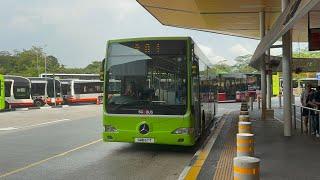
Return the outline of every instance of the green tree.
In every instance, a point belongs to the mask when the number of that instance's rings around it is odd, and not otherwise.
[[[226,60],[222,60],[224,61],[219,61],[217,64],[213,65],[214,66],[210,68],[208,72],[213,75],[216,74],[222,74],[231,73],[232,71],[232,66],[231,66],[226,63],[228,61]]]
[[[232,68],[233,70],[232,71],[236,73],[254,73],[258,72],[257,70],[249,66],[249,65],[252,55],[248,54],[249,55],[239,56],[235,58],[236,63]]]
[[[101,66],[101,61],[94,61],[86,67],[84,68],[84,72],[87,73],[99,74]]]

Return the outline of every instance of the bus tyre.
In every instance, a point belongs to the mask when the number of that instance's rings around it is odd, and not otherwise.
[[[11,109],[9,103],[7,102],[5,102],[5,110]]]
[[[36,100],[35,99],[34,104],[36,107],[40,107],[43,106],[44,103],[40,100]]]

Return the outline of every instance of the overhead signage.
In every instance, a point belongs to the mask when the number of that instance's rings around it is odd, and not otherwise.
[[[320,25],[318,22],[311,22],[312,16],[314,20],[315,19],[318,19],[316,18],[319,14],[317,13],[316,15],[316,12],[309,12],[308,15],[308,43],[309,51],[316,51],[320,50],[320,29],[319,25]]]

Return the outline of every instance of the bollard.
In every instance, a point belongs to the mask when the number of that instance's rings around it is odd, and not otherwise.
[[[241,133],[252,133],[252,123],[250,122],[239,122],[238,125],[238,132]]]
[[[233,161],[234,179],[235,180],[259,180],[260,178],[260,159],[253,157],[249,157],[243,156],[245,157],[235,157]]]
[[[249,122],[250,121],[249,116],[250,115],[239,115],[239,122]]]
[[[238,133],[237,136],[237,157],[244,156],[254,156],[254,134],[246,133]]]
[[[97,97],[96,104],[96,105],[100,105],[99,97],[98,99]]]
[[[240,115],[249,115],[249,111],[240,111]]]
[[[279,97],[279,107],[281,108],[282,107],[282,103],[281,92],[278,97]]]

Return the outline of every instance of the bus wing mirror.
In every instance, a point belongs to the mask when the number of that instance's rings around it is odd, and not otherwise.
[[[103,81],[104,81],[104,77],[105,63],[105,59],[103,59],[101,64],[100,73],[100,80]]]

